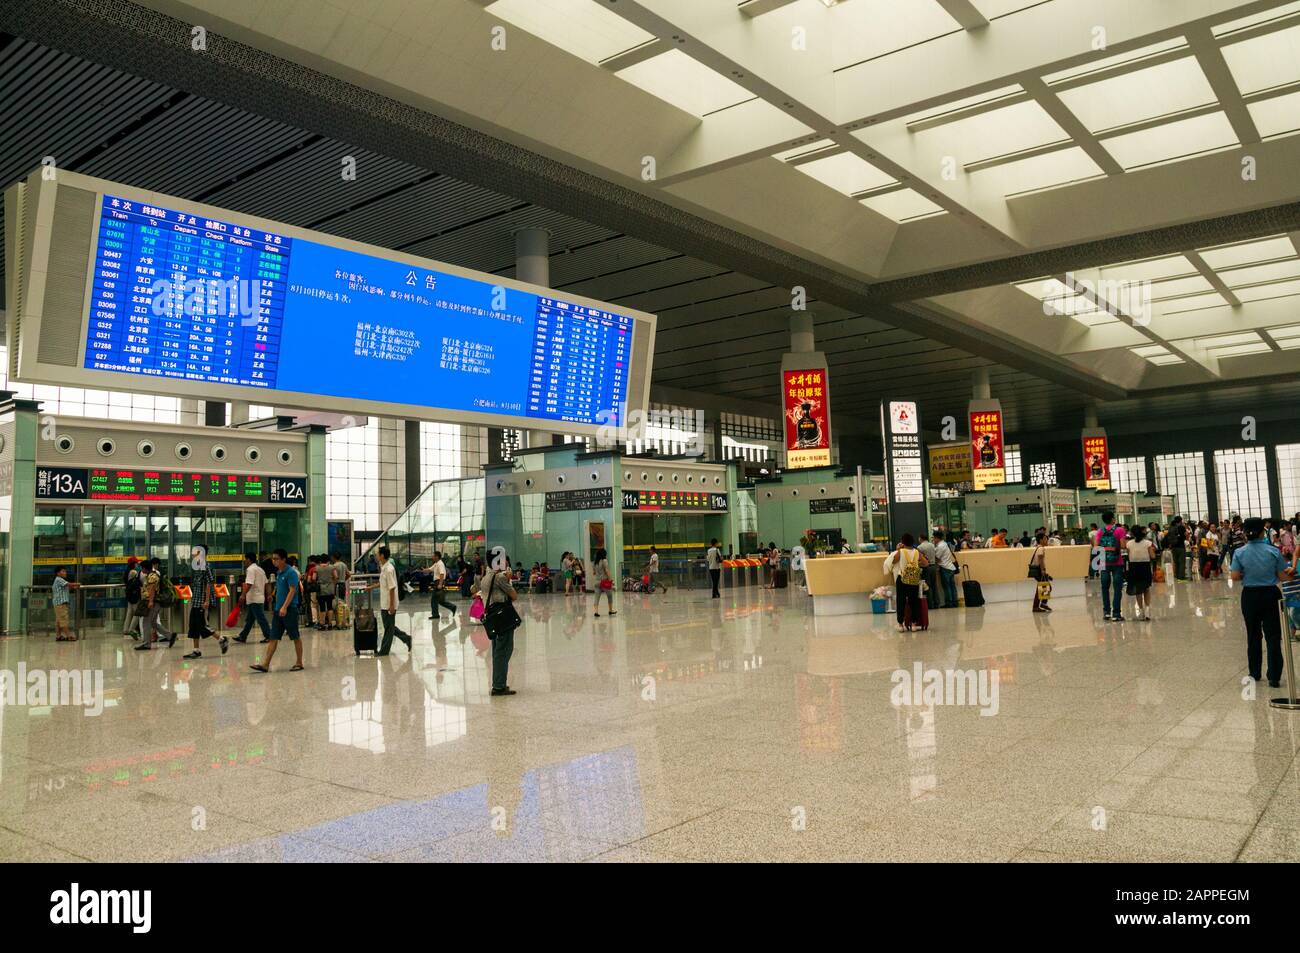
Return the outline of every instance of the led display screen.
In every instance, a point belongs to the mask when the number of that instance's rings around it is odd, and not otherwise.
[[[81,500],[85,501],[166,503],[173,502],[264,504],[280,506],[304,506],[306,502],[306,477],[272,477],[256,475],[215,474],[204,471],[140,470],[132,469],[36,466],[36,499],[41,500]]]
[[[645,410],[654,342],[653,315],[292,226],[66,172],[50,182],[35,174],[6,195],[6,232],[24,245],[10,286],[18,306],[9,313],[12,377],[45,383],[233,400],[328,413],[362,414],[597,434],[600,428],[624,425],[630,410]]]

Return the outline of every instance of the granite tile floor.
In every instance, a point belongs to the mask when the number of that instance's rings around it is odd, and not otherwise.
[[[932,612],[931,631],[904,637],[881,615],[817,619],[801,590],[730,589],[720,601],[698,592],[621,596],[617,616],[592,617],[592,596],[525,596],[510,678],[516,697],[488,697],[490,651],[480,626],[432,621],[424,604],[405,602],[416,646],[382,659],[354,657],[348,633],[308,633],[306,671],[291,674],[286,650],[268,677],[250,672],[261,646],[233,646],[229,655],[184,662],[186,647],[136,654],[127,639],[101,634],[71,645],[37,637],[0,640],[0,670],[103,672],[103,713],[26,696],[0,708],[0,861],[454,861],[625,862],[921,860],[926,861],[1294,861],[1300,858],[1300,715],[1268,707],[1277,690],[1246,681],[1244,631],[1230,583],[1195,581],[1157,586],[1153,622],[1103,623],[1096,594],[1056,601],[1054,614],[1033,615],[1026,604]],[[901,695],[932,670],[958,673],[938,694]]]

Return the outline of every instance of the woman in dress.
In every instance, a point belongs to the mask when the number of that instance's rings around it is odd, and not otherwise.
[[[600,598],[604,595],[607,599],[608,612],[610,616],[617,614],[613,607],[613,582],[609,568],[606,550],[602,548],[595,553],[593,569],[597,585],[594,616],[599,617]]]
[[[1129,594],[1135,598],[1136,621],[1150,621],[1150,589],[1153,578],[1153,562],[1157,557],[1157,550],[1145,527],[1139,525],[1133,528],[1132,534],[1125,544],[1128,566],[1127,581]]]

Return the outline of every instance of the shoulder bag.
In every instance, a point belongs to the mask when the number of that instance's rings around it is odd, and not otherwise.
[[[521,619],[509,598],[497,603],[491,602],[491,595],[499,575],[499,570],[493,574],[485,602],[486,606],[483,616],[483,623],[490,639],[494,639],[498,636],[513,632],[521,623]]]

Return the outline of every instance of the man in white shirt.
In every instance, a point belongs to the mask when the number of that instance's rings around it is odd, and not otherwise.
[[[446,581],[448,577],[448,572],[440,552],[435,552],[432,566],[427,570],[432,576],[432,585],[431,618],[440,618],[440,610],[444,608],[448,610],[454,619],[458,610],[457,606],[447,601],[446,592]]]
[[[387,546],[381,546],[378,550],[378,560],[380,564],[379,582],[381,619],[383,623],[383,639],[377,656],[385,656],[389,654],[394,636],[403,642],[410,652],[412,645],[412,638],[396,626],[395,619],[399,598],[396,568],[390,558],[390,552]]]
[[[256,552],[247,552],[244,557],[245,573],[240,592],[240,601],[245,607],[245,623],[238,636],[232,640],[241,643],[246,643],[252,627],[255,621],[263,634],[262,643],[269,643],[269,629],[264,610],[267,575],[257,562]]]
[[[935,557],[932,562],[937,564],[938,576],[943,596],[942,608],[957,607],[957,598],[955,580],[958,569],[951,545],[942,533],[936,533],[934,545]]]

